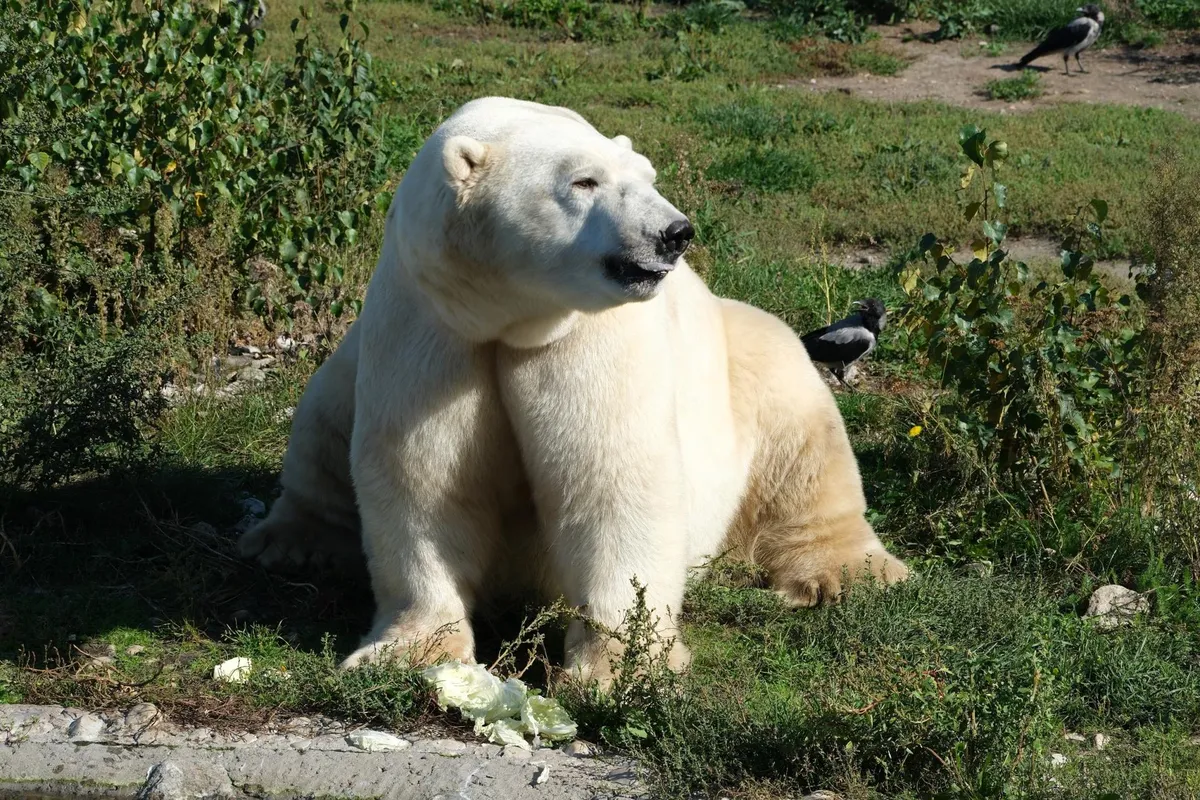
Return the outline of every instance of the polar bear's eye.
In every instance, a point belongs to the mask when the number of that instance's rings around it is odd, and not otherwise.
[[[598,182],[592,178],[583,178],[573,182],[572,186],[580,189],[591,190],[598,187]]]

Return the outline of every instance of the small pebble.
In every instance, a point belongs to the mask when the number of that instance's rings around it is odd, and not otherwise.
[[[257,498],[249,495],[246,495],[238,502],[244,513],[260,517],[266,515],[266,506],[264,502]]]
[[[542,785],[548,780],[549,774],[549,766],[542,766],[534,781],[534,785]]]
[[[1057,768],[1065,765],[1068,760],[1065,755],[1058,753],[1050,753],[1050,759],[1051,765]]]
[[[360,730],[348,734],[345,738],[348,744],[368,752],[391,752],[403,750],[411,746],[411,742],[386,732],[367,730]]]
[[[145,651],[145,647],[141,645],[133,645],[125,649],[126,655],[131,656],[135,656],[140,654]]]
[[[1104,750],[1111,740],[1111,737],[1102,733],[1095,733],[1093,740],[1093,744],[1096,750],[1099,751]]]

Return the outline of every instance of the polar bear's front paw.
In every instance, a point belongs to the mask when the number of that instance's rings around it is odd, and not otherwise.
[[[909,571],[905,564],[880,548],[866,553],[858,552],[829,553],[815,563],[807,559],[797,559],[797,568],[789,575],[773,576],[776,593],[791,607],[813,607],[823,604],[834,604],[840,601],[845,590],[855,581],[871,576],[885,586],[908,579]]]
[[[474,663],[474,641],[470,631],[460,631],[458,626],[449,625],[440,629],[433,634],[424,637],[399,635],[371,638],[346,658],[340,665],[340,669],[351,669],[368,664],[381,664],[406,662],[411,666],[428,666],[444,660],[455,660],[467,663]]]
[[[274,571],[295,571],[306,567],[319,568],[330,566],[342,569],[348,568],[363,558],[357,536],[352,531],[329,530],[329,526],[299,519],[292,516],[272,514],[241,536],[238,542],[239,553],[243,558],[255,560],[265,568]]]

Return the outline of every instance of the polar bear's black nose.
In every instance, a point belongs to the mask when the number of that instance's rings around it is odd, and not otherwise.
[[[673,221],[661,234],[664,242],[669,251],[680,256],[687,248],[690,242],[695,237],[695,229],[687,219]]]

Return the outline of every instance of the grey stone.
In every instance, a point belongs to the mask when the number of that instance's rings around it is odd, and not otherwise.
[[[1086,743],[1087,740],[1085,736],[1081,734],[1072,732],[1065,734],[1064,738],[1069,741],[1080,743]]]
[[[82,710],[14,704],[0,708],[0,796],[58,796],[105,795],[159,800],[242,797],[372,797],[387,800],[426,800],[439,795],[450,800],[501,798],[508,800],[585,800],[595,797],[624,800],[646,796],[635,763],[623,758],[587,759],[573,757],[556,748],[547,748],[521,759],[498,758],[501,748],[481,741],[416,740],[414,746],[391,752],[367,752],[349,746],[341,735],[325,733],[312,737],[275,733],[251,734],[179,727],[147,705],[113,717],[102,744],[79,745],[67,729],[99,731],[107,723],[103,715]],[[130,724],[155,719],[143,735],[129,736]],[[313,728],[319,729],[328,721],[312,719]],[[550,776],[542,784],[535,783],[538,775]]]
[[[157,707],[150,703],[140,703],[133,706],[125,713],[124,720],[125,726],[135,732],[143,731],[152,725],[158,720],[160,713]]]
[[[145,647],[141,645],[133,645],[125,649],[125,654],[129,656],[137,656],[145,651]]]
[[[1096,733],[1093,738],[1093,742],[1094,748],[1098,751],[1104,750],[1111,741],[1111,737],[1103,733]]]
[[[598,746],[591,743],[576,739],[563,745],[562,750],[565,753],[574,757],[585,758],[596,756],[600,752]]]
[[[829,790],[818,790],[814,792],[803,796],[800,800],[842,800],[841,796],[836,793]]]
[[[1106,630],[1129,624],[1139,614],[1149,613],[1149,601],[1145,596],[1119,585],[1112,584],[1099,587],[1090,597],[1088,608],[1084,616],[1093,620],[1096,626]]]
[[[137,794],[137,800],[207,800],[218,798],[231,798],[236,796],[228,771],[216,765],[195,763],[181,763],[174,761],[164,761],[153,766],[149,772],[147,779]]]
[[[79,716],[68,726],[67,733],[71,740],[75,742],[95,742],[102,741],[105,737],[106,722],[95,714],[86,713]]]

